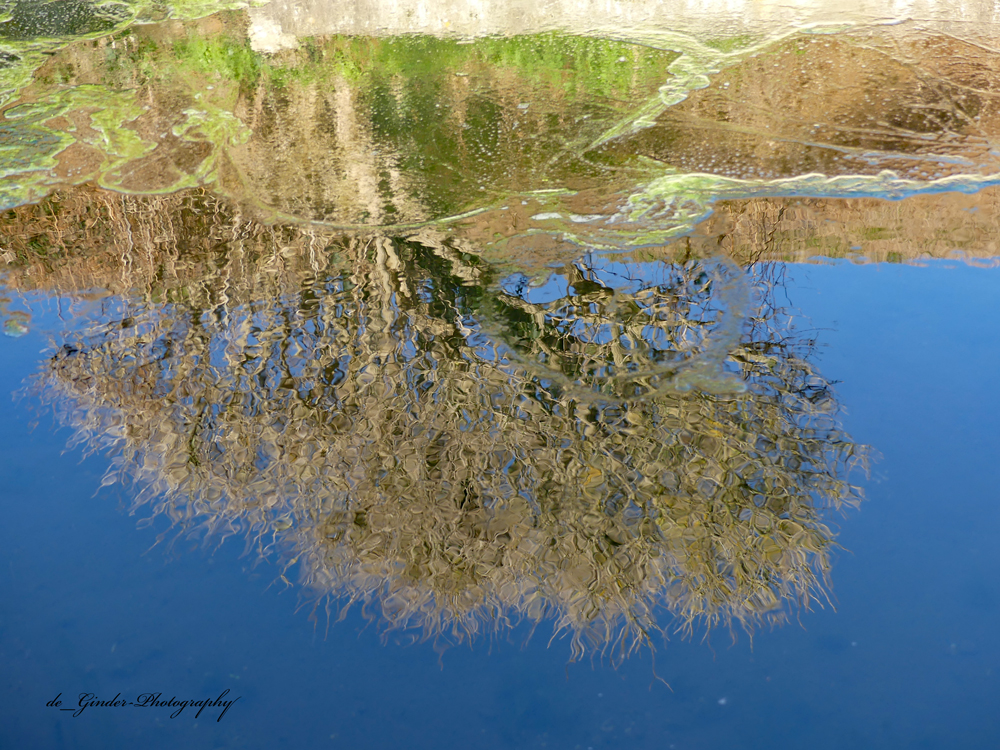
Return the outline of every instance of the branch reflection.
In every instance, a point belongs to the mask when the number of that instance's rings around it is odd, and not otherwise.
[[[780,265],[749,265],[658,250],[644,257],[588,256],[559,268],[543,286],[492,266],[449,237],[328,236],[258,225],[211,199],[187,199],[175,213],[147,217],[159,229],[156,273],[132,270],[147,286],[107,297],[95,322],[67,335],[34,383],[86,448],[113,452],[108,478],[132,483],[141,513],[167,516],[178,530],[218,537],[244,535],[256,556],[278,551],[310,591],[340,608],[357,604],[392,628],[411,628],[431,637],[458,642],[521,621],[548,621],[571,637],[574,658],[594,649],[621,659],[670,626],[689,632],[696,627],[774,622],[825,597],[834,539],[828,513],[861,499],[848,474],[869,457],[839,426],[837,397],[811,362],[815,341],[792,327],[780,299]],[[94,253],[77,273],[77,290],[101,279],[114,290],[116,275]],[[47,272],[68,286],[70,258],[51,255]],[[96,223],[90,242],[122,242],[112,223]],[[172,235],[171,221],[201,223]]]

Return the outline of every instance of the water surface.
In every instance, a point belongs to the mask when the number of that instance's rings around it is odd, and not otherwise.
[[[0,738],[11,747],[370,747],[996,747],[996,554],[988,536],[996,521],[997,229],[993,20],[988,11],[829,9],[804,5],[791,15],[681,13],[670,27],[647,8],[614,31],[561,12],[448,28],[416,6],[406,35],[372,9],[333,21],[275,4],[247,10],[190,5],[12,6],[2,18],[0,229],[3,408],[3,702]],[[44,704],[57,695],[215,697],[239,698],[218,722],[219,710],[88,707],[78,718]]]

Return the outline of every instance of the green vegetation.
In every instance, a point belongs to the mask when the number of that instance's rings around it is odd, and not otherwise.
[[[237,83],[242,90],[252,90],[257,84],[263,72],[267,70],[267,63],[263,56],[253,51],[247,41],[225,36],[207,38],[193,35],[177,41],[172,46],[170,58],[176,67],[166,72],[162,67],[165,57],[155,44],[148,42],[139,49],[141,53],[132,63],[133,65],[146,63],[147,76],[154,75],[178,77],[191,73],[198,75],[200,79],[228,79]]]

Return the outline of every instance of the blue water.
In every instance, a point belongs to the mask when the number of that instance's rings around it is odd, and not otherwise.
[[[517,629],[509,637],[445,650],[381,631],[353,610],[343,622],[311,621],[297,590],[278,581],[279,569],[246,556],[238,539],[207,547],[197,540],[156,543],[165,523],[138,529],[140,517],[127,515],[128,495],[116,486],[98,491],[108,458],[64,451],[69,431],[54,429],[52,417],[29,397],[0,400],[0,748],[575,748],[780,749],[784,748],[1000,748],[1000,578],[1000,489],[1000,269],[934,261],[925,265],[797,265],[788,267],[788,299],[803,313],[799,325],[818,328],[820,372],[836,382],[847,432],[883,454],[867,482],[865,504],[836,520],[842,546],[832,571],[834,606],[803,613],[799,621],[732,640],[727,631],[663,644],[616,667],[599,661],[570,663],[567,641],[548,642],[550,631]],[[214,698],[228,688],[238,700],[218,722],[219,709],[186,709],[174,720],[164,708],[89,708],[77,717],[44,704],[59,693],[68,707],[82,691],[106,699],[148,692],[193,699]],[[13,393],[36,367],[46,341],[36,333],[0,340],[0,392]],[[59,328],[51,312],[35,313],[34,329]]]

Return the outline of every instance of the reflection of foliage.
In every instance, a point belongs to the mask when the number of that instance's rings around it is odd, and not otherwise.
[[[648,89],[663,81],[666,66],[677,54],[611,40],[557,33],[546,33],[516,36],[488,37],[473,42],[419,35],[384,38],[344,37],[310,40],[307,55],[289,59],[291,64],[282,64],[281,58],[265,63],[270,75],[279,80],[332,80],[341,77],[356,81],[379,79],[424,80],[463,73],[481,73],[488,69],[516,71],[520,78],[562,90],[567,98],[577,98],[584,94],[595,105],[626,97],[638,89]]]
[[[651,637],[661,605],[676,615],[682,626],[781,619],[786,599],[805,607],[821,592],[834,536],[823,522],[824,510],[857,500],[846,471],[867,454],[836,426],[836,404],[828,386],[807,361],[812,343],[788,337],[771,307],[731,353],[748,387],[744,394],[715,395],[698,391],[620,403],[570,397],[495,355],[477,319],[489,306],[490,271],[447,243],[348,238],[326,245],[325,258],[336,252],[350,267],[297,257],[225,226],[206,230],[220,240],[211,249],[179,256],[214,279],[153,297],[130,297],[108,306],[100,322],[68,340],[37,380],[83,445],[116,450],[111,477],[130,478],[140,490],[136,502],[168,516],[181,527],[250,535],[263,553],[270,538],[279,539],[307,583],[323,594],[376,606],[389,624],[457,638],[472,636],[488,623],[548,618],[573,635],[574,654],[593,647],[623,655]],[[677,271],[696,279],[702,268],[695,262]]]
[[[573,154],[658,89],[674,54],[620,42],[557,34],[478,39],[471,43],[421,36],[393,38],[335,37],[312,39],[301,50],[270,57],[252,52],[242,36],[180,37],[171,47],[140,43],[130,59],[138,80],[160,92],[190,78],[215,84],[211,99],[218,102],[225,92],[239,90],[239,100],[229,105],[255,133],[247,148],[231,155],[240,177],[224,184],[233,194],[247,192],[265,204],[299,217],[344,223],[389,224],[440,218],[478,207],[507,192],[537,189],[593,169]],[[303,175],[304,159],[314,166]]]
[[[484,39],[469,44],[423,36],[392,39],[335,37],[311,40],[302,50],[272,57],[252,51],[241,20],[232,13],[196,24],[130,28],[91,45],[71,45],[40,68],[34,83],[22,92],[40,116],[0,119],[9,139],[19,143],[18,163],[8,168],[19,179],[0,185],[0,206],[36,201],[55,185],[91,181],[128,193],[158,193],[200,184],[304,218],[337,223],[389,224],[425,221],[479,207],[505,192],[530,189],[588,167],[577,159],[560,158],[588,141],[658,89],[674,54],[617,41],[553,34]],[[123,161],[88,133],[122,133],[137,144]],[[69,92],[87,88],[85,100],[76,103]],[[220,177],[215,167],[225,154],[227,173]]]

